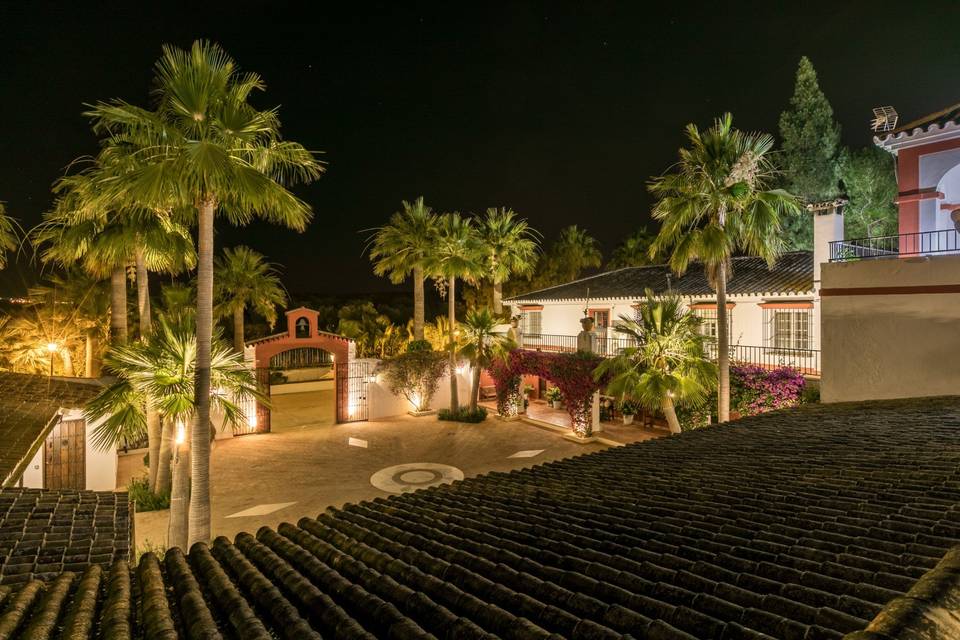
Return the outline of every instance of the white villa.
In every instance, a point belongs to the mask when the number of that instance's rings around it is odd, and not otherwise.
[[[762,258],[738,257],[733,259],[732,275],[728,282],[727,309],[731,340],[731,355],[734,361],[769,367],[789,365],[812,377],[818,377],[820,372],[820,263],[828,261],[830,242],[843,240],[842,203],[837,202],[815,213],[815,251],[792,251],[781,256],[771,269]],[[647,288],[657,296],[672,292],[681,296],[688,308],[701,317],[703,333],[716,337],[717,299],[701,266],[693,264],[684,275],[678,276],[666,265],[621,268],[552,287],[515,296],[507,301],[521,318],[519,328],[521,346],[528,349],[566,351],[575,349],[581,318],[588,316],[595,320],[596,352],[611,355],[627,343],[612,327],[620,316],[632,317]]]

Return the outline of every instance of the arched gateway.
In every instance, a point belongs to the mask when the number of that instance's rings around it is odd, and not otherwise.
[[[363,389],[369,372],[357,370],[363,363],[355,363],[355,345],[352,339],[320,330],[318,323],[319,311],[301,307],[286,312],[287,328],[286,332],[247,342],[244,355],[248,365],[255,369],[262,390],[269,396],[269,375],[271,364],[287,359],[282,354],[299,356],[318,351],[328,354],[334,368],[336,383],[336,414],[338,423],[366,419],[366,395]],[[270,417],[269,408],[258,403],[256,412],[257,416],[253,431],[261,433],[270,432]]]

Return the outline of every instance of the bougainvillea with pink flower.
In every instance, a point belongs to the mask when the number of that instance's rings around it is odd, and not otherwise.
[[[742,416],[752,415],[778,409],[800,405],[806,381],[801,372],[789,367],[770,369],[747,365],[747,366],[730,366],[731,382],[731,410],[739,412]]]
[[[521,397],[519,389],[523,374],[534,375],[546,379],[560,389],[575,432],[582,437],[589,437],[592,433],[591,411],[593,393],[606,385],[606,380],[595,381],[594,371],[602,360],[600,356],[585,352],[555,353],[521,350],[514,350],[505,359],[494,362],[488,370],[496,387],[499,415],[512,416],[518,413],[517,401]]]

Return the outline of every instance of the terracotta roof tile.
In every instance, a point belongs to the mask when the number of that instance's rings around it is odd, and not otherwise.
[[[60,625],[89,630],[79,637],[422,638],[725,638],[882,639],[923,637],[916,624],[936,629],[945,638],[957,632],[955,618],[943,612],[960,608],[960,550],[956,550],[960,495],[960,399],[929,399],[920,401],[811,406],[505,473],[492,473],[450,485],[328,510],[315,517],[193,547],[188,555],[173,549],[161,560],[147,553],[135,569],[120,560],[106,574],[96,567],[24,584],[15,594],[0,587],[0,632],[11,636]]]

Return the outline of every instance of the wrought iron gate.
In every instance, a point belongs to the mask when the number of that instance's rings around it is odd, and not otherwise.
[[[336,402],[337,422],[342,423],[368,420],[369,415],[368,390],[369,379],[373,374],[373,363],[365,362],[350,362],[348,363],[336,363]]]
[[[243,413],[246,418],[245,423],[233,426],[233,432],[235,436],[257,433],[270,433],[270,408],[254,398],[247,398],[238,402]],[[258,389],[269,401],[270,393],[269,368],[257,368],[255,372]]]

